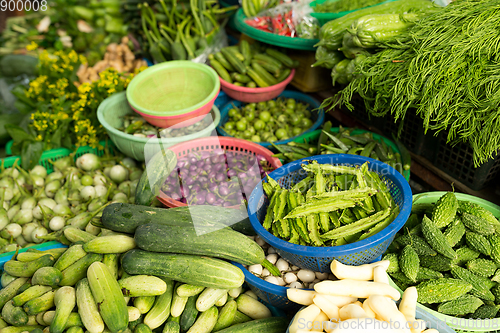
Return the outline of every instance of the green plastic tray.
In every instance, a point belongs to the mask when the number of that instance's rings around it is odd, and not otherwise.
[[[497,333],[500,332],[500,318],[488,319],[481,320],[467,319],[445,315],[422,305],[417,302],[417,307],[431,314],[458,332]],[[466,200],[477,204],[491,212],[497,219],[500,218],[500,206],[497,205],[480,198],[470,195],[458,193],[454,193],[458,200]],[[427,193],[418,194],[413,196],[413,204],[418,203],[434,203],[447,192],[425,192]],[[399,287],[390,279],[390,284],[402,294],[403,293]]]
[[[47,173],[53,172],[53,165],[49,162],[51,161],[53,162],[62,158],[68,156],[74,152],[70,150],[65,148],[57,148],[59,149],[54,149],[44,152],[39,160],[38,164],[43,166],[47,169]],[[87,153],[92,153],[98,156],[104,156],[105,150],[100,150],[96,148],[86,146],[78,148],[74,156],[75,161],[79,157]],[[20,163],[21,156],[12,156],[0,160],[0,164],[2,163],[5,168],[12,167],[17,159],[19,165]],[[115,149],[114,145],[108,141],[107,146],[111,154],[114,154]],[[102,146],[106,147],[106,142],[101,142]]]
[[[321,26],[325,24],[330,21],[337,19],[351,13],[361,9],[369,8],[380,5],[386,3],[395,1],[397,0],[388,0],[372,6],[371,6],[355,9],[355,10],[339,12],[325,13],[320,13],[312,12],[310,15],[318,20]],[[316,5],[321,4],[327,1],[334,2],[339,1],[341,0],[317,0],[310,3],[310,7],[314,9]]]
[[[394,150],[394,152],[400,153],[400,151],[395,143],[383,136],[379,135],[375,133],[360,129],[355,129],[350,133],[354,135],[366,133],[368,132],[372,134],[375,140],[380,142],[382,140],[389,146]],[[323,130],[317,130],[312,132],[304,134],[293,140],[294,142],[301,143],[309,143],[313,141],[317,141],[322,131]],[[404,170],[403,175],[408,182],[410,178],[410,170]],[[331,132],[335,133],[339,133],[339,127],[334,127],[336,128],[331,128]]]
[[[314,45],[318,43],[320,39],[307,39],[277,35],[272,33],[263,31],[256,28],[252,27],[245,23],[246,17],[241,7],[237,12],[235,18],[235,25],[238,30],[243,33],[252,38],[261,42],[285,48],[292,49],[310,51],[314,51],[317,49]]]

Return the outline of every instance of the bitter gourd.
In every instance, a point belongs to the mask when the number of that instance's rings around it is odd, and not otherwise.
[[[486,277],[491,277],[495,272],[497,268],[495,263],[491,260],[480,258],[479,258],[468,261],[466,264],[467,269],[473,273],[479,276]]]
[[[484,219],[494,226],[498,233],[498,227],[500,227],[500,223],[498,220],[491,212],[477,204],[467,201],[460,201],[459,204],[459,210],[463,215],[463,213],[467,213]]]
[[[450,271],[451,269],[452,264],[452,260],[443,256],[439,254],[435,256],[420,256],[420,260],[421,266],[437,271],[442,272]]]
[[[498,264],[500,264],[500,236],[496,235],[491,235],[487,237],[487,238],[490,243],[491,247],[491,253],[490,257]]]
[[[492,251],[492,247],[490,243],[485,236],[473,232],[467,231],[466,234],[466,240],[468,247],[474,250],[487,256],[491,256]]]
[[[386,273],[395,273],[400,271],[399,263],[398,259],[398,255],[395,253],[387,253],[387,254],[383,256],[382,260],[387,260],[390,262],[388,267],[386,271],[388,272]]]
[[[500,309],[500,305],[489,305],[485,304],[481,306],[471,315],[472,318],[477,319],[489,319],[496,318],[497,313]]]
[[[453,300],[467,293],[472,290],[472,285],[468,282],[456,279],[446,278],[441,278],[439,279],[431,280],[420,283],[416,288],[418,293],[418,302],[422,303],[431,304],[444,302]]]
[[[403,235],[397,238],[396,242],[402,246],[403,248],[410,244],[417,254],[421,256],[424,255],[429,255],[433,256],[438,253],[433,249],[431,247],[424,239],[416,235],[408,234]]]
[[[443,234],[439,229],[434,222],[430,220],[425,214],[422,220],[422,230],[425,239],[435,251],[450,259],[455,259],[457,256],[453,249],[448,243]]]
[[[475,216],[467,213],[463,213],[462,216],[462,221],[465,226],[474,232],[475,232],[482,235],[491,235],[495,233],[495,229],[492,224],[491,224],[486,220],[484,218]]]
[[[416,280],[420,265],[420,261],[418,255],[411,245],[407,245],[403,250],[400,255],[399,260],[399,265],[401,270],[411,281],[416,282]]]
[[[454,278],[462,280],[471,284],[472,286],[471,294],[480,298],[484,300],[491,301],[495,300],[495,297],[490,290],[489,284],[486,283],[483,278],[471,272],[464,268],[456,266],[452,266],[451,272]]]
[[[439,199],[436,203],[433,209],[432,214],[432,220],[439,229],[445,227],[451,223],[455,217],[457,211],[458,205],[458,200],[453,192],[448,192]]]
[[[453,264],[460,266],[466,265],[465,264],[469,261],[478,258],[480,255],[480,253],[466,246],[459,248],[456,251],[457,255],[457,259],[453,260]]]
[[[464,295],[454,300],[442,303],[438,307],[438,312],[449,315],[457,316],[466,314],[473,313],[482,305],[484,304],[482,300],[472,295]]]
[[[462,239],[465,234],[465,227],[460,218],[456,217],[454,221],[449,225],[444,233],[445,238],[450,245],[451,247],[455,247],[460,240]]]

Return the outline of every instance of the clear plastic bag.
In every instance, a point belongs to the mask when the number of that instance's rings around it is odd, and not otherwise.
[[[312,11],[312,9],[309,5],[310,1],[306,1],[304,2],[299,2],[283,3],[273,8],[271,8],[260,13],[256,16],[245,20],[247,24],[258,29],[279,35],[284,36],[312,39],[318,38],[319,25],[317,20],[309,15]]]

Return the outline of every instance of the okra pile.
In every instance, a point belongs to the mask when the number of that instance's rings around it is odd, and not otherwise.
[[[275,85],[285,80],[291,73],[291,69],[299,66],[298,62],[293,60],[285,54],[272,48],[265,47],[257,43],[249,44],[246,40],[242,40],[239,46],[231,46],[223,48],[221,51],[209,56],[210,64],[217,72],[223,80],[238,86],[245,87],[254,88],[258,87],[262,88]]]
[[[388,164],[403,174],[405,170],[410,170],[411,158],[407,150],[400,142],[396,140],[398,151],[396,151],[381,138],[375,139],[372,133],[368,132],[360,134],[352,134],[353,130],[344,128],[341,125],[337,133],[331,131],[332,127],[331,122],[326,122],[318,139],[310,142],[290,142],[286,144],[274,146],[279,153],[273,156],[283,160],[287,163],[300,159],[325,154],[352,154],[366,157],[370,157]]]
[[[313,126],[312,114],[310,105],[303,103],[292,98],[278,98],[269,101],[256,103],[249,103],[239,108],[234,107],[228,111],[229,120],[223,126],[229,135],[255,142],[272,142],[280,140],[285,140],[301,134]]]
[[[313,160],[300,166],[308,173],[305,178],[290,188],[284,188],[269,176],[263,186],[269,202],[262,226],[275,236],[295,244],[310,246],[338,246],[362,240],[374,235],[389,225],[399,213],[399,208],[392,198],[387,186],[376,173],[368,170],[368,162],[359,167],[353,167],[328,164],[320,164]]]
[[[454,193],[448,191],[434,204],[414,202],[411,215],[404,227],[400,230],[382,259],[391,261],[388,272],[395,283],[403,290],[410,286],[417,286],[419,302],[441,313],[452,316],[479,319],[495,318],[500,308],[500,226],[500,222],[490,211],[473,202],[458,200]]]
[[[74,161],[72,156],[68,156],[52,162],[53,170],[50,174],[44,166],[38,165],[28,172],[18,166],[18,159],[11,168],[0,167],[0,244],[1,252],[14,251],[18,245],[24,247],[37,244],[52,239],[50,232],[56,232],[69,225],[85,228],[92,219],[99,216],[104,206],[110,202],[133,202],[137,183],[142,174],[142,169],[133,159],[114,156],[105,156],[101,158],[93,154],[85,154]],[[89,225],[88,232],[95,233],[94,229]]]

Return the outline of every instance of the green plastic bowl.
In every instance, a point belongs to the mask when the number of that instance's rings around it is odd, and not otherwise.
[[[112,95],[101,103],[98,109],[97,116],[100,123],[106,130],[112,141],[121,152],[128,156],[140,161],[145,161],[145,150],[149,151],[146,155],[151,156],[156,152],[160,150],[160,143],[165,149],[179,143],[199,138],[211,136],[212,132],[214,132],[220,121],[220,110],[214,105],[212,108],[211,114],[214,120],[214,122],[201,131],[186,136],[171,138],[142,138],[131,135],[118,130],[123,124],[122,116],[129,114],[134,114],[134,112],[127,102],[126,93],[124,92]]]
[[[170,117],[182,115],[193,112],[197,110],[206,109],[205,114],[209,112],[219,92],[220,88],[219,76],[210,66],[189,61],[170,61],[152,66],[140,73],[132,79],[126,91],[126,95],[128,102],[132,108],[139,113],[157,118]]]
[[[445,315],[429,308],[417,302],[417,307],[431,314],[455,330],[460,331],[483,333],[492,332],[500,332],[500,318],[488,319],[467,319]],[[466,200],[475,203],[491,212],[496,218],[500,218],[500,206],[497,205],[480,198],[470,195],[458,193],[454,193],[458,200]],[[425,192],[427,193],[418,194],[413,196],[413,204],[418,203],[434,203],[447,192]],[[402,294],[402,290],[390,279],[390,284]]]
[[[317,13],[313,11],[310,15],[318,20],[320,25],[322,26],[328,22],[342,17],[353,12],[357,11],[361,9],[369,8],[380,5],[386,3],[392,2],[397,0],[388,0],[372,6],[370,6],[356,9],[349,11],[338,12],[324,13]],[[321,4],[327,1],[332,2],[336,2],[341,0],[317,0],[310,3],[310,7],[314,9],[317,5]]]
[[[315,51],[316,49],[315,44],[319,43],[319,39],[307,39],[294,37],[282,36],[268,32],[260,30],[249,25],[245,23],[246,16],[241,8],[240,8],[235,15],[235,25],[237,29],[241,32],[252,38],[261,42],[285,48],[309,51]]]

